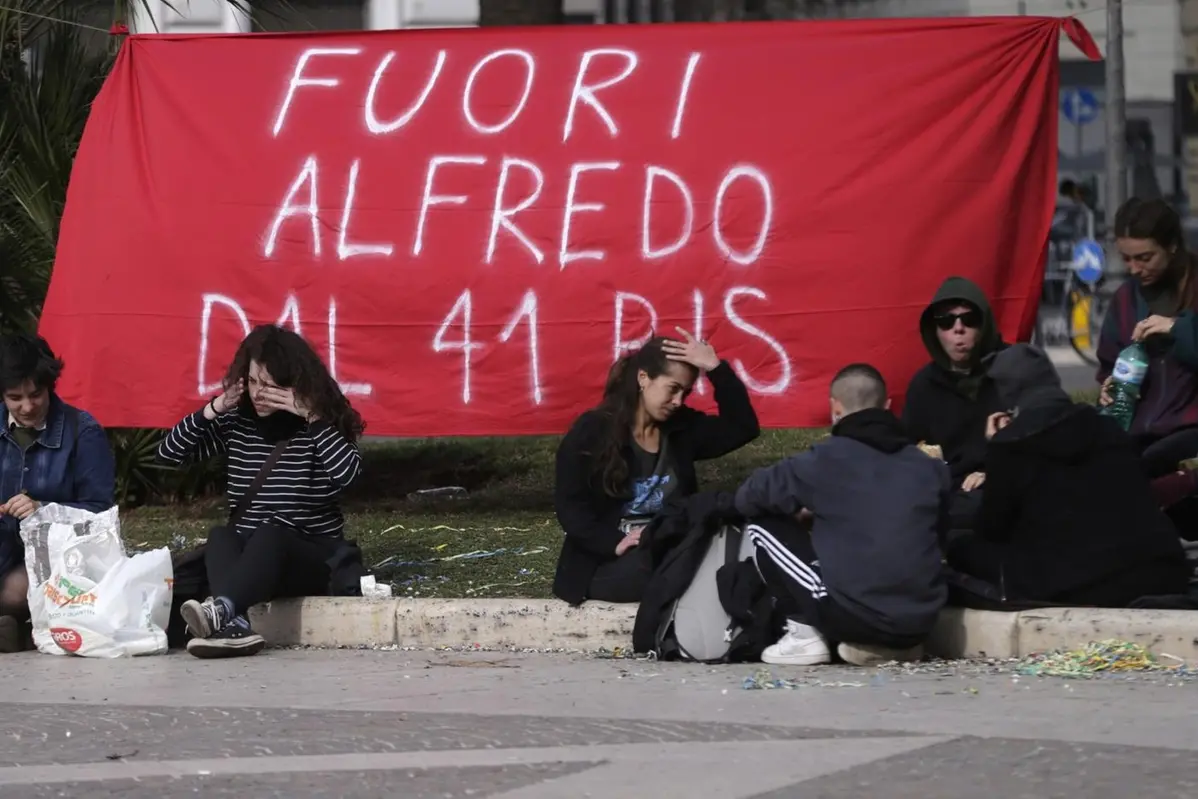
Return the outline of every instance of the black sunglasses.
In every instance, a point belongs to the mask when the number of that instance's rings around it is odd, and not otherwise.
[[[982,323],[982,314],[976,310],[970,310],[962,313],[944,313],[938,314],[934,317],[936,325],[943,331],[952,330],[958,320],[967,328],[975,329],[980,327]]]

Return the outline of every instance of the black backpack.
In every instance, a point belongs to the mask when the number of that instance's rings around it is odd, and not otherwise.
[[[774,603],[757,570],[753,545],[740,526],[726,525],[707,541],[707,548],[694,573],[689,586],[671,605],[661,620],[654,649],[659,660],[680,660],[707,663],[750,662],[759,660],[762,650],[776,640],[781,623],[775,619]]]

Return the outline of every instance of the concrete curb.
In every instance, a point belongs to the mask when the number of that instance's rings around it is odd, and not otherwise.
[[[369,646],[399,646],[429,648],[473,646],[487,648],[591,650],[629,648],[636,606],[589,602],[576,609],[556,600],[496,599],[404,599],[372,600],[325,597],[275,601],[252,609],[252,624],[274,646],[354,647]],[[928,653],[942,658],[1017,658],[1051,650],[1075,648],[1097,640],[1112,638],[1140,643],[1151,651],[1198,664],[1198,613],[1186,611],[1080,609],[1056,609],[1003,613],[950,608],[943,612],[927,644]]]
[[[491,648],[592,650],[630,646],[636,606],[589,602],[576,609],[558,600],[499,599],[408,599],[374,600],[323,597],[274,601],[251,609],[251,624],[274,646],[348,647],[390,645],[430,648],[472,646]]]
[[[1169,655],[1198,665],[1198,612],[1171,610],[1119,610],[1059,608],[1018,613],[1018,639],[1023,655],[1059,648],[1058,640],[1083,644],[1094,640],[1115,639],[1138,643],[1156,655]]]

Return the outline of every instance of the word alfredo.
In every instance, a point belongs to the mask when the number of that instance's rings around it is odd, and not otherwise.
[[[502,153],[498,148],[518,143],[498,137],[521,117],[531,96],[537,71],[537,59],[527,50],[502,48],[477,59],[460,90],[460,114],[478,143],[474,151],[424,155],[419,202],[413,215],[410,203],[402,203],[403,215],[412,218],[408,250],[414,259],[425,253],[432,211],[440,207],[489,205],[488,231],[479,262],[493,263],[501,234],[508,234],[538,265],[550,258],[543,247],[547,238],[557,244],[553,259],[561,269],[576,261],[605,261],[607,248],[574,246],[571,235],[579,216],[605,212],[604,188],[613,205],[628,206],[627,192],[611,186],[627,184],[626,172],[634,172],[638,186],[640,215],[637,246],[621,253],[651,261],[673,256],[690,243],[698,230],[708,234],[719,258],[745,267],[759,260],[766,246],[774,216],[774,194],[768,174],[758,165],[738,161],[725,168],[708,196],[698,196],[684,176],[662,164],[644,160],[582,159],[562,163],[558,156],[550,173],[534,159]],[[319,259],[326,252],[322,231],[336,227],[335,255],[340,261],[362,256],[389,257],[400,247],[374,231],[357,241],[351,233],[356,204],[368,188],[361,157],[347,158],[331,177],[319,154],[307,153],[264,229],[261,254],[268,259],[278,256],[285,226],[308,221],[308,254]],[[633,76],[640,60],[636,52],[616,47],[582,51],[565,110],[561,141],[568,144],[585,112],[589,112],[613,139],[621,134],[619,122],[601,95]],[[309,96],[317,89],[336,89],[346,82],[334,69],[339,61],[369,57],[361,46],[306,48],[297,58],[271,129],[275,138],[285,135],[294,106],[317,99]],[[440,49],[415,99],[387,119],[378,108],[385,81],[398,56],[394,50],[380,56],[361,103],[362,133],[368,137],[393,134],[413,122],[432,97],[440,120],[446,104],[435,104],[436,90],[451,54]],[[496,100],[476,101],[479,77],[506,61],[513,61],[524,75],[502,119],[483,121],[477,105],[494,110]],[[694,79],[704,55],[691,52],[680,68],[674,106],[665,124],[673,141],[681,135]],[[516,215],[538,208],[538,203],[559,213],[551,236],[542,222],[521,224]],[[327,185],[339,187],[340,224],[321,224],[320,209],[331,206]],[[494,189],[478,196],[441,187],[449,184],[474,186],[483,181]],[[395,185],[389,168],[386,191],[404,190]],[[389,157],[411,163],[411,151]],[[666,222],[655,219],[654,211],[665,210]],[[745,206],[753,206],[752,218],[747,218]],[[710,218],[698,218],[701,208]]]

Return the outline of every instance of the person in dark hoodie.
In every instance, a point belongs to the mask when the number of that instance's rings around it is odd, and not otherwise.
[[[1042,351],[1020,343],[994,355],[988,373],[1008,411],[994,414],[987,422],[986,485],[977,532],[950,540],[947,555],[951,567],[997,586],[1004,599],[1105,607],[1124,607],[1142,596],[1186,593],[1189,574],[1178,533],[1154,499],[1132,438],[1112,419],[1102,416],[1090,405],[1075,404],[1063,389],[1052,363]]]
[[[858,665],[922,657],[921,645],[947,599],[939,537],[944,534],[951,483],[948,466],[914,446],[904,425],[890,412],[884,379],[871,365],[855,364],[843,368],[831,383],[832,436],[809,450],[754,473],[736,492],[736,509],[749,520],[746,531],[756,548],[756,559],[762,578],[788,620],[783,638],[763,651],[763,662],[785,665],[812,665],[830,662],[833,645],[843,660]]]
[[[718,358],[712,346],[679,327],[680,341],[657,337],[613,364],[600,405],[579,416],[557,450],[554,495],[555,512],[565,535],[553,585],[554,595],[576,606],[587,599],[615,602],[638,602],[653,568],[647,549],[639,548],[641,533],[666,502],[693,494],[697,490],[696,461],[721,457],[753,441],[761,431],[746,388],[730,365]],[[692,409],[684,404],[701,372],[707,374],[719,413],[715,417]]]
[[[981,504],[981,489],[986,479],[983,466],[986,441],[984,437],[986,418],[1002,409],[993,385],[986,375],[986,357],[1004,347],[989,303],[981,288],[966,278],[950,277],[945,280],[920,318],[920,334],[932,361],[914,375],[907,390],[903,420],[915,440],[940,447],[952,475],[954,494],[950,514],[950,526],[955,529],[970,529]]]

